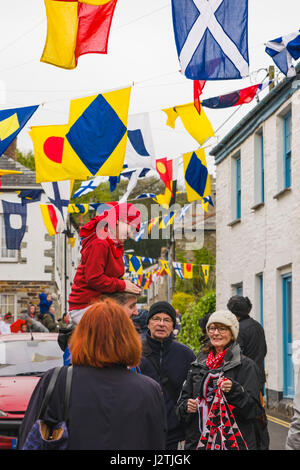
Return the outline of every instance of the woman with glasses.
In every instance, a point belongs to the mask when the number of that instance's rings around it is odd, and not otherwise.
[[[242,355],[240,348],[236,341],[239,329],[239,324],[235,315],[228,311],[219,310],[215,312],[210,316],[206,326],[209,341],[200,351],[196,360],[192,364],[176,407],[176,412],[185,428],[185,449],[218,450],[257,449],[254,424],[256,417],[262,412],[259,397],[259,384],[257,367],[251,359]]]

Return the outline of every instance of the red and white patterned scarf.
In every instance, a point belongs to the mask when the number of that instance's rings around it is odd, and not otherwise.
[[[235,407],[229,404],[221,388],[221,384],[227,378],[223,377],[220,382],[217,389],[203,428],[203,432],[200,428],[201,435],[196,450],[202,449],[209,450],[248,450],[247,445],[239,429],[232,411]]]
[[[222,352],[215,356],[214,355],[212,351],[210,351],[207,357],[206,364],[206,366],[210,369],[216,369],[220,367],[224,359],[224,355],[225,356],[228,349],[228,348]]]

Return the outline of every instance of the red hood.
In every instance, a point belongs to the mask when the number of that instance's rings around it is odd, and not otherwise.
[[[40,379],[40,377],[33,376],[11,377],[5,377],[1,376],[0,379],[0,409],[5,412],[8,413],[9,417],[16,418],[17,416],[14,412],[19,412],[23,415],[27,409],[28,403],[35,387]],[[9,414],[13,412],[13,416]]]

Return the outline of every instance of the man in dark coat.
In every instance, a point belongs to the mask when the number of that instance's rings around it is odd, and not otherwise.
[[[239,333],[237,341],[241,348],[243,354],[253,360],[258,367],[259,375],[259,381],[261,401],[263,401],[264,386],[266,381],[264,362],[265,357],[267,353],[267,347],[264,330],[260,323],[249,316],[249,314],[252,308],[252,304],[249,298],[237,295],[230,297],[226,307],[236,316],[239,322]],[[257,427],[257,432],[260,442],[261,450],[265,450],[269,448],[269,436],[267,428],[267,419],[264,412]]]
[[[150,307],[148,318],[148,327],[149,329],[143,342],[143,352],[140,367],[141,373],[152,378],[160,384],[163,391],[167,415],[167,450],[177,450],[179,442],[184,440],[184,430],[175,413],[175,405],[180,394],[183,383],[187,376],[190,365],[195,359],[195,355],[191,349],[175,340],[173,333],[176,323],[176,313],[173,307],[167,302],[157,302]]]

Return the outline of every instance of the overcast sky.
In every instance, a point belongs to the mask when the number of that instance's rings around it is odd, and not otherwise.
[[[18,147],[25,152],[33,148],[28,132],[29,125],[63,124],[67,121],[69,100],[75,98],[126,86],[134,82],[131,98],[129,113],[146,112],[150,113],[154,144],[157,157],[173,157],[198,148],[197,142],[188,135],[178,119],[175,131],[165,125],[166,115],[160,109],[193,101],[192,82],[179,74],[179,66],[173,32],[171,12],[171,0],[119,0],[114,15],[110,36],[107,55],[91,54],[80,57],[77,68],[73,70],[65,70],[40,62],[45,40],[47,23],[43,0],[0,0],[1,11],[0,18],[0,91],[6,90],[5,99],[0,104],[1,109],[44,103],[39,109],[18,137]],[[300,29],[300,0],[249,0],[249,41],[250,73],[273,64],[272,60],[264,51],[266,41]],[[208,82],[204,88],[203,99],[218,95],[257,83],[265,76],[265,72],[261,71],[250,79],[212,82]],[[224,111],[205,108],[205,112],[210,120],[215,131],[223,124],[236,108]],[[220,139],[254,104],[243,105],[240,109],[217,134]]]

